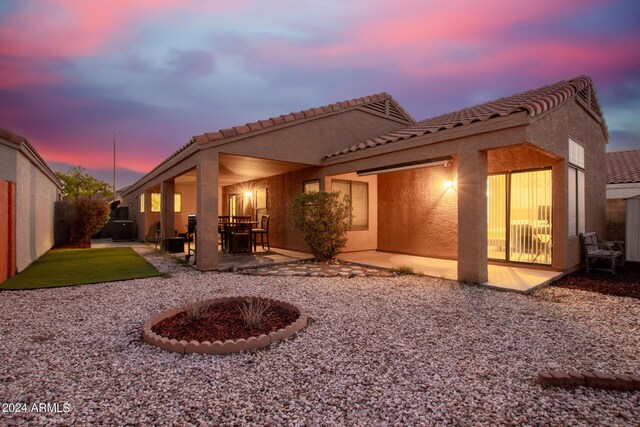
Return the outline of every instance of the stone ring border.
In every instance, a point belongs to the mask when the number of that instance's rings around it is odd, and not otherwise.
[[[245,339],[241,338],[234,340],[216,341],[212,342],[206,341],[201,342],[193,340],[189,342],[182,340],[170,339],[157,334],[152,331],[152,327],[164,320],[184,311],[181,307],[170,309],[157,315],[143,325],[142,336],[144,342],[167,351],[185,354],[195,353],[200,354],[227,354],[268,347],[273,343],[287,339],[307,326],[308,314],[296,305],[283,301],[264,297],[246,296],[234,296],[232,297],[223,297],[206,300],[201,302],[210,304],[245,301],[252,299],[266,301],[270,304],[298,313],[297,319],[285,327],[271,333]]]

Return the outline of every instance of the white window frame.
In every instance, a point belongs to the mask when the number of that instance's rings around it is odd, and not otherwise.
[[[567,179],[568,185],[567,190],[568,216],[567,223],[569,237],[576,237],[581,233],[585,232],[586,228],[586,220],[585,195],[586,191],[585,184],[586,177],[585,172],[585,151],[584,146],[569,136],[568,145],[568,158]]]

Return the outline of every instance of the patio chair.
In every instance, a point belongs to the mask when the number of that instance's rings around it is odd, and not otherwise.
[[[218,216],[218,232],[220,239],[221,243],[222,251],[225,251],[228,244],[228,236],[226,224],[230,222],[230,216]]]
[[[233,223],[246,223],[251,222],[251,216],[234,216],[231,218]]]
[[[230,232],[230,243],[229,241],[230,251],[235,255],[238,251],[243,252],[251,253],[251,223],[236,223]]]
[[[147,241],[154,244],[155,248],[155,250],[158,250],[158,246],[163,240],[161,230],[161,226],[160,222],[156,222],[151,226],[147,239]]]
[[[624,267],[625,256],[624,241],[602,241],[598,239],[596,232],[587,232],[583,233],[580,233],[580,237],[587,274],[590,271],[590,265],[600,259],[608,260],[611,264],[611,269],[597,268],[591,268],[593,270],[609,271],[613,274],[615,274],[616,259],[620,258],[620,265]]]
[[[252,230],[253,247],[254,251],[256,250],[257,236],[260,235],[261,239],[262,249],[265,250],[264,241],[265,234],[267,241],[267,247],[270,252],[269,234],[268,233],[269,229],[270,215],[263,215],[261,218],[260,228],[256,228]]]

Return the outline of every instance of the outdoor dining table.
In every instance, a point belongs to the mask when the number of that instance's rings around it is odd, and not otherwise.
[[[219,219],[219,223],[223,228],[223,237],[226,243],[225,247],[227,252],[231,253],[232,248],[230,243],[231,231],[235,228],[240,224],[249,224],[249,252],[251,252],[252,230],[254,228],[258,225],[259,222],[254,220],[237,222],[235,221],[220,221]]]

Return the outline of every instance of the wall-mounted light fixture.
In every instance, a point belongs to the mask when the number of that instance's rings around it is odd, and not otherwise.
[[[245,191],[244,194],[245,198],[250,199],[252,198],[253,193],[250,191]]]
[[[450,156],[442,157],[424,160],[410,162],[374,168],[366,169],[357,172],[357,176],[363,176],[388,173],[409,170],[440,166],[447,167],[451,165],[452,159],[451,155]]]
[[[446,180],[443,185],[446,191],[447,190],[454,188],[454,184],[453,181],[449,180]]]

